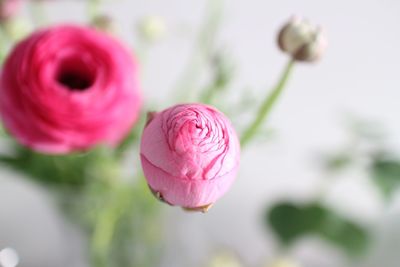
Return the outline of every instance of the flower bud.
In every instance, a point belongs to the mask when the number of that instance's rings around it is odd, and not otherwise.
[[[210,262],[208,263],[207,267],[241,267],[243,266],[237,255],[236,256],[233,252],[227,251],[222,251],[217,254],[211,258]]]
[[[299,264],[294,261],[290,259],[284,258],[280,258],[276,260],[271,264],[267,266],[269,267],[302,267]]]
[[[111,17],[110,17],[106,15],[99,15],[95,17],[94,17],[90,24],[94,27],[102,31],[107,33],[111,33],[115,32],[115,27],[114,22]]]
[[[142,38],[147,41],[152,42],[156,41],[160,39],[164,36],[166,32],[166,28],[164,20],[162,18],[155,16],[149,16],[144,18],[139,22],[138,27],[138,31],[141,37]]]
[[[20,0],[0,0],[0,21],[3,22],[11,18],[16,15],[16,14],[19,10],[21,6],[22,1]]]
[[[317,61],[321,57],[325,50],[327,46],[327,42],[326,37],[324,33],[320,27],[310,24],[307,20],[297,17],[293,17],[290,21],[283,26],[278,35],[278,44],[281,50],[289,54],[294,60],[301,61],[312,62]]]
[[[215,201],[228,191],[236,176],[239,167],[240,147],[237,135],[227,118],[215,108],[200,104],[182,104],[167,109],[158,113],[151,113],[151,119],[145,127],[142,137],[140,151],[141,161],[145,177],[151,190],[157,198],[171,205],[177,205],[192,210],[205,212]]]

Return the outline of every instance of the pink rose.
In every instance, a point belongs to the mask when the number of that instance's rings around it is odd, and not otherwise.
[[[58,26],[36,32],[16,46],[6,60],[0,79],[0,112],[5,128],[21,143],[37,151],[48,153],[64,153],[80,150],[85,150],[99,144],[116,145],[125,137],[137,119],[141,102],[139,92],[137,64],[128,50],[110,36],[89,28],[74,26]]]
[[[20,8],[22,1],[20,0],[0,0],[0,21],[3,21],[8,19],[16,14]]]
[[[228,119],[215,108],[200,104],[183,104],[172,107],[154,115],[144,130],[141,142],[141,161],[145,176],[152,191],[161,199],[170,204],[192,209],[199,209],[206,208],[224,194],[230,187],[236,176],[239,167],[240,147],[237,136]]]

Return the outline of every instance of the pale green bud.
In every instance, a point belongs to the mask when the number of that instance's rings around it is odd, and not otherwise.
[[[326,49],[327,45],[327,40],[325,35],[321,28],[317,26],[312,24],[308,21],[302,18],[294,17],[283,26],[278,35],[278,44],[281,50],[289,54],[294,60],[301,61],[314,62],[321,58]]]
[[[140,35],[143,39],[147,41],[152,42],[162,39],[165,36],[166,32],[166,26],[165,22],[161,17],[155,16],[148,16],[144,18],[138,23],[138,31]]]
[[[300,267],[302,266],[293,260],[286,258],[280,258],[276,260],[271,264],[266,266],[271,267]]]

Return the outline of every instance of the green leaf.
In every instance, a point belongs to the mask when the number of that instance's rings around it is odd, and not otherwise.
[[[355,223],[339,215],[318,203],[314,203],[302,205],[295,204],[287,202],[288,203],[279,203],[267,212],[266,217],[266,222],[270,225],[282,244],[286,246],[290,246],[298,239],[307,235],[317,235],[321,238],[335,245],[350,255],[357,255],[363,252],[366,248],[369,240],[367,231]]]
[[[399,188],[400,184],[400,161],[379,157],[373,162],[372,167],[372,176],[373,180],[378,186],[381,190],[384,195],[388,198]]]
[[[318,234],[335,245],[341,248],[346,251],[350,255],[359,255],[364,252],[367,246],[368,242],[368,235],[366,231],[360,226],[355,223],[348,220],[332,212],[326,211],[325,217],[323,223],[320,224],[317,230]]]
[[[59,156],[40,154],[15,144],[15,153],[11,156],[0,156],[0,163],[26,175],[29,178],[40,182],[47,185],[57,185],[74,186],[79,187],[83,185],[89,177],[93,177],[95,171],[99,172],[100,167],[104,169],[111,163],[113,163],[112,155],[106,148],[98,148],[86,153],[77,154],[79,153]]]
[[[309,233],[314,229],[317,228],[325,214],[324,215],[324,210],[318,207],[311,206],[305,208],[296,206],[290,203],[281,203],[271,209],[268,215],[267,214],[269,223],[280,239],[283,244],[288,245],[294,241],[294,240],[303,235]]]

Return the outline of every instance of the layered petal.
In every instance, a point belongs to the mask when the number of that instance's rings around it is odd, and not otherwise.
[[[136,121],[141,103],[137,74],[137,65],[131,54],[119,42],[104,34],[89,28],[67,25],[42,30],[35,33],[17,45],[7,59],[1,74],[0,85],[0,112],[4,125],[13,136],[23,144],[41,152],[50,153],[65,153],[78,150],[85,150],[99,144],[117,145]]]
[[[240,150],[239,142],[236,133],[227,118],[215,108],[200,104],[186,104],[175,106],[154,115],[151,121],[144,130],[141,145],[141,156],[143,169],[150,186],[154,190],[161,193],[163,197],[167,202],[185,207],[197,207],[213,203],[228,190],[236,175],[239,164]]]

